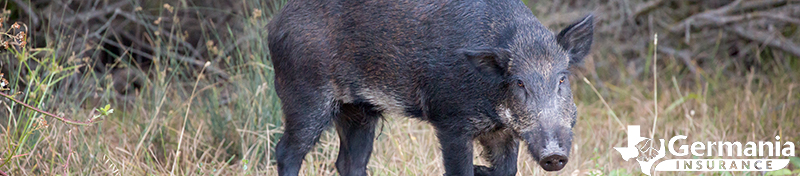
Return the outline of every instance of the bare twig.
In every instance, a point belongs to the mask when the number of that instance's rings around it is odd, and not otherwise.
[[[30,6],[21,0],[13,0],[17,5],[20,8],[29,16],[33,24],[34,29],[35,28],[38,27],[39,23],[39,19],[36,13],[32,10]]]
[[[760,13],[755,15],[760,16],[762,16],[774,19],[779,20],[790,23],[792,23],[800,25],[800,19],[790,17],[783,14],[765,13]]]
[[[621,122],[613,110],[610,106],[605,100],[599,92],[589,80],[585,77],[583,79],[585,83],[589,84],[592,89],[600,99],[601,101],[605,106],[609,112],[610,114],[620,126],[620,130],[625,129],[625,125]]]
[[[25,103],[14,98],[10,95],[0,92],[0,96],[4,97],[22,105],[27,108],[43,114],[57,119],[68,124],[75,125],[88,126],[103,120],[100,118],[94,118],[88,121],[84,122],[68,119],[48,112],[34,107]]]
[[[639,5],[636,7],[632,16],[634,19],[637,18],[642,15],[648,13],[653,10],[662,5],[667,0],[655,0],[653,1],[648,1],[644,3]]]
[[[774,0],[752,1],[747,1],[737,0],[721,8],[705,11],[686,18],[677,24],[669,28],[670,32],[679,33],[686,31],[690,26],[701,27],[711,25],[716,26],[720,26],[735,22],[744,21],[756,18],[771,18],[773,19],[791,23],[800,24],[800,20],[786,16],[786,15],[774,12],[774,9],[781,9],[779,8],[771,8],[766,12],[761,13],[757,12],[752,12],[739,15],[725,15],[734,12],[743,11],[753,9],[774,6],[788,2],[785,0]]]
[[[181,151],[181,146],[187,120],[188,120],[188,116],[191,111],[190,112],[191,107],[191,103],[194,97],[195,97],[196,89],[200,79],[203,77],[203,72],[205,71],[206,67],[210,66],[210,62],[206,62],[200,72],[196,81],[188,102],[187,104],[187,108],[183,122],[183,125],[180,132],[179,138],[178,145],[176,149],[175,158],[172,166],[172,170],[170,171],[170,175],[174,175],[175,168],[176,168],[180,157]]]
[[[652,130],[651,135],[651,139],[654,139],[654,135],[656,130],[658,117],[658,97],[657,76],[658,78],[657,71],[657,63],[658,37],[658,33],[654,34],[654,38],[653,45],[654,43],[653,62],[652,66],[653,72],[653,81],[654,89],[653,93],[654,97],[654,118]]]
[[[141,25],[154,31],[158,31],[159,33],[164,35],[168,37],[170,39],[176,41],[185,47],[191,52],[193,56],[198,58],[200,57],[200,53],[194,47],[194,46],[183,40],[177,37],[171,33],[167,31],[165,31],[161,28],[150,24],[141,20],[140,20],[133,14],[124,11],[118,10],[114,12],[117,13],[132,21]],[[202,66],[203,62],[199,65]]]
[[[67,145],[68,150],[66,162],[64,166],[64,175],[69,175],[68,173],[69,165],[72,153],[72,149],[71,134],[72,130],[69,130],[67,135],[68,141],[68,147]]]
[[[748,21],[753,19],[762,18],[770,18],[790,23],[800,24],[800,20],[792,18],[782,14],[772,13],[749,13],[745,14],[732,16],[720,16],[722,15],[704,16],[702,17],[703,21],[696,21],[691,24],[696,27],[713,26],[721,26],[737,22]],[[670,29],[673,30],[678,30],[676,29]]]
[[[229,56],[229,53],[238,48],[243,43],[250,40],[254,40],[258,38],[252,34],[246,36],[238,38],[230,47],[226,47],[224,51],[216,56],[213,62],[218,62],[223,58],[226,56]]]
[[[95,18],[100,16],[104,16],[110,13],[114,12],[121,7],[125,5],[131,3],[128,1],[119,1],[117,2],[109,5],[104,7],[104,8],[98,10],[92,11],[76,14],[70,17],[62,19],[60,22],[63,24],[67,24],[75,22],[76,20],[87,21],[90,19]],[[54,25],[59,25],[59,23],[50,23]]]
[[[99,39],[103,42],[120,48],[124,48],[133,53],[140,55],[145,58],[151,59],[156,57],[143,51],[131,48],[132,47],[125,46],[117,42],[111,40],[103,39],[103,37],[99,35],[90,35],[90,37],[94,37]],[[176,53],[171,52],[167,52],[167,56],[178,60],[183,62],[187,62],[194,65],[203,66],[205,63],[199,60],[181,55]],[[214,66],[209,66],[206,69],[220,76],[223,80],[228,80],[229,75],[220,69]],[[148,45],[139,45],[142,46],[150,46]]]
[[[768,7],[786,3],[789,2],[786,0],[760,0],[756,1],[747,1],[743,2],[741,6],[735,10],[746,10],[764,7]],[[797,2],[797,0],[789,0],[792,1]]]
[[[791,41],[784,38],[780,36],[772,35],[768,34],[768,33],[757,30],[750,29],[746,29],[740,26],[734,26],[730,27],[725,29],[742,37],[755,41],[760,42],[769,46],[777,48],[787,52],[796,56],[800,56],[800,46],[799,46]]]
[[[115,12],[130,20],[141,25],[151,29],[151,30],[158,31],[172,40],[174,40],[180,43],[190,51],[194,57],[190,57],[182,56],[178,54],[168,56],[179,60],[185,62],[198,66],[203,67],[206,62],[199,60],[200,56],[199,52],[190,44],[183,40],[181,40],[177,37],[166,31],[158,27],[149,24],[140,20],[134,15],[130,13],[122,11],[117,11]],[[215,66],[206,66],[208,70],[220,76],[223,80],[228,80],[229,76],[228,74]],[[152,57],[147,58],[153,58]]]
[[[669,30],[674,33],[678,33],[682,32],[699,19],[717,19],[720,15],[728,13],[744,0],[737,0],[727,5],[717,9],[712,10],[708,10],[698,14],[693,15],[683,20],[676,25],[670,28]]]
[[[117,17],[118,13],[113,13],[111,17],[107,18],[101,16],[102,20],[106,21],[105,22],[105,24],[101,26],[101,27],[96,30],[95,31],[93,34],[98,34],[98,36],[101,32],[106,31],[107,28],[110,27],[114,19],[116,19],[116,15]],[[116,24],[116,25],[125,26],[125,25]],[[118,8],[117,10],[119,10]]]
[[[139,153],[140,149],[148,135],[156,123],[155,121],[161,111],[161,107],[162,108],[167,96],[162,96],[162,97],[157,106],[150,121],[151,121],[146,128],[145,128],[141,138],[140,139],[133,152],[133,156],[136,157],[138,156],[138,151]],[[169,84],[165,85],[169,87]]]
[[[685,65],[689,68],[690,72],[695,75],[700,75],[698,71],[697,65],[693,62],[692,61],[691,56],[691,52],[687,50],[682,50],[678,51],[672,48],[665,46],[661,46],[659,50],[657,51],[659,52],[671,55],[678,58],[682,61],[683,61]]]

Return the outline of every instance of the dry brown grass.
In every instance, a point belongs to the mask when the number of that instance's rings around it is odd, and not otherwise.
[[[137,76],[118,76],[125,72],[101,71],[90,61],[110,49],[96,44],[106,42],[95,36],[83,41],[66,37],[32,46],[25,52],[0,52],[0,63],[17,99],[42,109],[82,122],[97,114],[93,108],[110,103],[116,111],[99,123],[88,127],[68,125],[25,109],[10,101],[0,99],[0,162],[7,162],[0,170],[15,175],[276,175],[273,148],[282,130],[277,98],[271,88],[271,74],[263,26],[277,7],[273,2],[250,3],[258,8],[245,8],[244,16],[232,19],[243,22],[226,31],[209,30],[199,43],[190,47],[176,37],[183,33],[178,22],[190,22],[197,19],[174,20],[171,13],[158,29],[163,35],[152,35],[153,31],[137,30],[146,34],[137,39],[152,37],[146,44],[121,51],[124,61],[114,60],[112,68],[145,72]],[[797,57],[765,44],[743,40],[736,37],[703,37],[710,34],[721,35],[719,30],[695,30],[688,43],[680,43],[683,35],[665,34],[659,41],[658,61],[652,62],[651,32],[665,30],[663,26],[715,5],[683,9],[655,9],[633,19],[655,22],[652,28],[646,23],[628,24],[625,10],[634,10],[647,2],[633,0],[593,1],[583,4],[577,1],[561,1],[529,3],[544,24],[555,28],[578,18],[593,8],[599,13],[598,36],[594,51],[570,79],[579,113],[570,161],[564,171],[545,173],[521,148],[517,175],[641,175],[636,161],[624,161],[613,148],[625,145],[625,125],[642,125],[642,136],[650,136],[656,110],[659,116],[654,138],[667,138],[677,135],[688,135],[687,141],[773,141],[776,135],[800,145],[800,82],[800,64]],[[443,175],[440,149],[431,125],[406,117],[388,117],[382,123],[368,168],[371,175]],[[336,133],[329,129],[306,158],[301,172],[305,175],[337,175],[334,165],[339,143]],[[121,10],[138,15],[140,20],[154,20],[153,12],[167,12],[162,4],[144,4],[142,9],[126,6]],[[136,65],[136,57],[129,54],[135,50],[149,54],[155,59],[149,66]],[[758,175],[762,173],[685,173],[663,172],[655,175]],[[219,69],[200,74],[199,58],[210,58]],[[47,35],[77,35],[74,30],[95,30],[103,24],[70,29],[67,33],[53,32]],[[651,64],[656,63],[658,87],[654,87]],[[584,78],[590,80],[609,107],[605,105]],[[196,59],[192,62],[171,58],[177,54]],[[175,11],[190,11],[182,5],[172,2]],[[795,42],[798,31],[788,31],[790,39]],[[59,51],[77,50],[79,54],[56,52],[56,47]],[[731,55],[731,48],[746,54]],[[135,88],[119,88],[119,84],[126,86],[135,83]],[[57,25],[38,20],[40,26]],[[205,51],[195,57],[191,49]],[[112,34],[98,33],[107,38],[116,38]],[[476,156],[475,164],[487,164]],[[652,93],[658,91],[657,106]],[[800,166],[794,165],[789,169],[800,170]],[[619,121],[610,115],[611,108]],[[661,47],[674,50],[666,53]],[[219,40],[232,37],[235,41]],[[80,56],[80,50],[90,54]]]

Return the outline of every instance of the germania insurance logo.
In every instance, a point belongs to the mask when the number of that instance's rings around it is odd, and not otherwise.
[[[791,156],[795,156],[795,147],[793,142],[787,142],[781,144],[779,135],[775,137],[776,141],[763,141],[753,142],[749,141],[745,143],[737,141],[733,142],[727,141],[698,141],[694,142],[690,145],[684,145],[676,146],[676,142],[687,139],[687,136],[682,135],[674,136],[666,144],[664,139],[659,139],[660,147],[654,148],[655,144],[653,139],[647,138],[640,136],[640,126],[636,125],[628,125],[628,132],[627,147],[614,147],[621,155],[625,161],[635,158],[640,165],[641,169],[644,174],[651,175],[651,167],[659,160],[665,157],[668,151],[672,156],[685,156],[690,154],[695,158],[726,158],[743,157],[762,158],[760,159],[671,159],[662,161],[655,167],[654,171],[773,171],[786,167],[790,161],[789,159],[771,159],[774,158],[785,158]],[[665,143],[670,149],[665,149]]]

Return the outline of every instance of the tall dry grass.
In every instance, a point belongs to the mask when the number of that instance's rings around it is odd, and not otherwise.
[[[5,50],[0,53],[0,65],[14,63],[4,75],[10,83],[3,92],[22,102],[66,118],[84,122],[99,114],[104,105],[109,104],[114,111],[90,126],[70,125],[26,108],[8,99],[0,100],[0,149],[2,156],[0,170],[12,175],[277,175],[274,161],[273,148],[282,132],[280,102],[272,89],[272,73],[264,26],[281,5],[270,2],[246,1],[247,6],[237,19],[242,25],[224,30],[209,29],[203,33],[204,55],[214,57],[212,64],[228,74],[226,79],[197,65],[173,58],[184,45],[180,40],[153,30],[146,32],[154,49],[151,65],[137,65],[132,55],[99,46],[91,52],[124,53],[113,63],[115,68],[130,68],[129,72],[101,72],[85,58],[62,52],[60,47],[78,47],[93,43],[66,37],[45,39],[51,43],[41,46],[29,46],[24,50]],[[609,49],[617,46],[601,40],[582,68],[577,68],[570,80],[579,112],[569,165],[561,171],[549,173],[540,169],[522,147],[518,165],[520,175],[642,175],[636,161],[624,161],[613,148],[626,145],[625,125],[642,125],[643,135],[665,138],[677,135],[688,135],[687,141],[773,141],[777,134],[783,140],[800,144],[800,93],[797,89],[800,64],[794,56],[780,54],[766,46],[750,52],[761,62],[744,71],[722,67],[704,66],[699,75],[689,72],[681,59],[661,52],[653,63],[654,46],[650,41],[642,47],[640,58],[632,58]],[[380,125],[368,169],[372,175],[442,175],[444,171],[438,142],[430,125],[420,121],[403,117],[388,117]],[[334,130],[327,130],[315,147],[306,157],[301,173],[305,175],[337,175],[334,165],[338,149],[338,138]],[[171,6],[157,5],[143,6],[141,10],[127,9],[146,18],[149,12],[167,13],[164,8],[171,7],[176,11],[202,7],[171,2]],[[562,13],[539,16],[545,24],[556,26],[580,14]],[[759,175],[763,173],[720,172],[708,173],[681,173],[663,172],[656,175]],[[159,30],[177,37],[182,34],[180,23],[170,23]],[[718,58],[708,65],[730,65],[728,58]],[[558,5],[541,4],[537,6],[527,3],[535,9],[547,9]],[[787,168],[795,171],[800,170],[800,162]],[[487,164],[482,159],[475,157],[475,164]],[[716,43],[725,43],[721,38],[714,38]],[[141,18],[151,24],[155,19]],[[654,123],[656,111],[659,119]]]

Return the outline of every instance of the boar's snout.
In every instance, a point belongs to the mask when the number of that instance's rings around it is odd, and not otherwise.
[[[572,135],[571,129],[569,127],[557,126],[556,125],[545,127],[549,125],[545,125],[536,130],[523,133],[522,137],[527,142],[529,151],[533,157],[544,170],[549,171],[558,171],[564,168],[568,161],[570,150]]]
[[[545,156],[541,161],[540,159],[539,164],[544,170],[549,171],[556,171],[560,170],[565,166],[568,161],[568,159],[566,155],[561,153],[558,153],[547,156]]]

